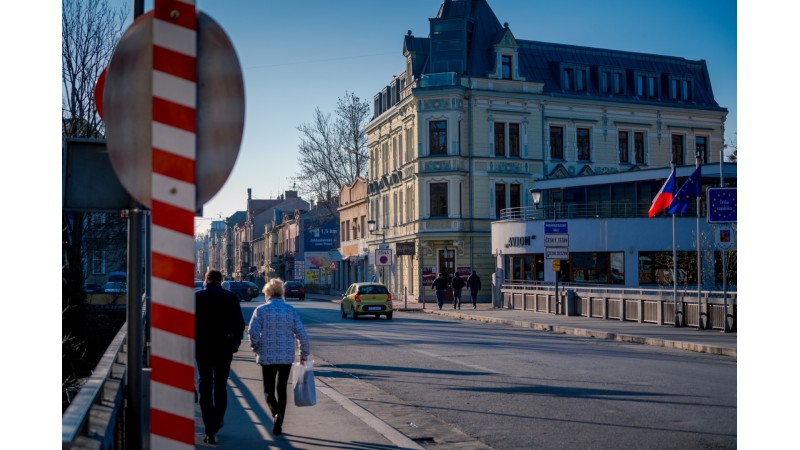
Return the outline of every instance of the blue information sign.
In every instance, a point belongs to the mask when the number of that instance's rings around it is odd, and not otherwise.
[[[545,234],[568,234],[568,222],[545,222],[544,225],[545,230]]]
[[[736,188],[708,188],[708,223],[737,223],[737,197]]]

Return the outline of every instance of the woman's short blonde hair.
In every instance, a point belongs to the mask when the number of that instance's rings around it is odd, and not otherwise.
[[[277,297],[284,298],[284,284],[282,280],[278,278],[274,278],[269,280],[263,288],[263,292],[266,298]]]

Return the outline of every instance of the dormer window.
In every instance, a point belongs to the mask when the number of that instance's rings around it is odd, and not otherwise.
[[[693,98],[692,91],[693,84],[691,78],[671,76],[670,79],[670,97],[672,100],[685,101],[692,101]]]
[[[587,90],[588,72],[588,68],[579,66],[562,66],[562,89],[566,91],[584,92]]]
[[[625,91],[624,74],[623,70],[601,68],[599,71],[599,89],[601,93],[605,94],[620,95],[624,95]]]
[[[508,80],[512,79],[513,56],[505,54],[501,56],[501,78]]]
[[[643,98],[655,98],[659,97],[658,80],[658,74],[637,72],[634,77],[635,83],[636,95]]]

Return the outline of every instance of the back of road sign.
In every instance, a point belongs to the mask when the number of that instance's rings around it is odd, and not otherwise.
[[[142,205],[151,208],[151,183],[153,135],[152,91],[153,87],[152,51],[153,17],[152,11],[139,17],[125,33],[118,44],[108,68],[103,95],[103,114],[106,125],[106,140],[112,165],[123,187]],[[233,46],[222,28],[207,15],[197,12],[197,80],[196,143],[197,147],[195,172],[196,178],[196,204],[198,208],[212,198],[224,184],[233,168],[240,148],[244,121],[244,87],[240,64]],[[173,139],[183,139],[180,130],[172,130]]]

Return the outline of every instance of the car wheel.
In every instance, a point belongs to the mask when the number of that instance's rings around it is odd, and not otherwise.
[[[341,318],[345,319],[346,317],[347,319],[347,314],[344,309],[344,306],[342,305],[340,306],[341,314]]]
[[[354,306],[353,307],[351,312],[352,316],[352,320],[356,320],[358,319],[358,315]]]
[[[386,319],[388,320],[392,320],[393,312],[392,314],[391,312],[386,314]]]

